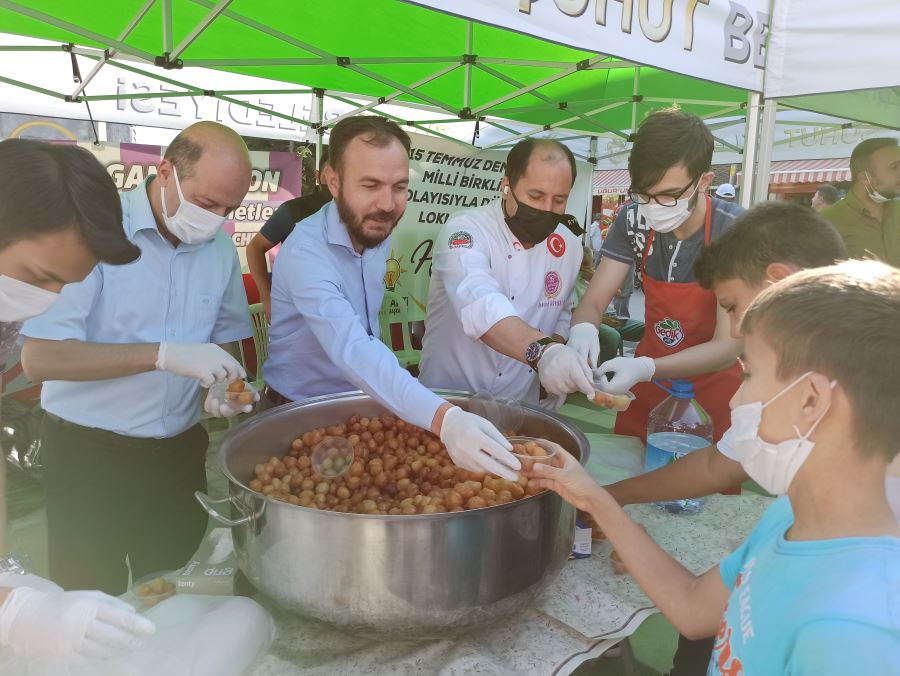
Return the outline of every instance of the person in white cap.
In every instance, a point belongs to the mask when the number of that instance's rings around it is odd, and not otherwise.
[[[736,196],[736,191],[734,186],[729,183],[723,183],[717,187],[715,194],[719,199],[730,202],[733,202]]]

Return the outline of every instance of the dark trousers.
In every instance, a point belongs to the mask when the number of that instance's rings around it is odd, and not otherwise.
[[[208,516],[192,495],[198,490],[206,491],[205,458],[209,440],[205,429],[199,424],[172,438],[150,439],[127,437],[104,430],[82,427],[47,414],[42,425],[42,453],[48,524],[49,570],[51,579],[66,589],[98,589],[113,595],[124,593],[128,586],[129,562],[133,581],[153,573],[182,567],[199,546],[206,529]]]
[[[714,643],[714,637],[695,640],[690,640],[679,634],[679,643],[673,661],[673,667],[668,676],[704,676],[707,672],[708,666],[710,661]]]

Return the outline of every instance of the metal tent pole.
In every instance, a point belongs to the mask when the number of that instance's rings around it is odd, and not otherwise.
[[[107,63],[109,59],[116,56],[116,49],[109,49],[97,63],[86,77],[81,82],[71,95],[72,100],[77,98],[94,78],[103,66]],[[118,43],[124,41],[131,33],[144,17],[157,0],[148,0],[117,38]]]
[[[313,109],[313,120],[315,125],[316,137],[316,148],[315,167],[317,169],[321,162],[323,147],[323,143],[324,129],[322,125],[324,118],[324,90],[320,89],[316,89],[314,95],[315,99]]]
[[[633,97],[631,111],[631,135],[637,132],[637,110],[640,92],[640,66],[635,66],[633,77]]]
[[[470,55],[473,55],[473,30],[474,32],[473,22],[468,21],[466,28],[466,45],[465,54],[469,57],[466,61],[464,72],[463,105],[465,109],[471,109],[471,97],[472,89],[471,85],[472,67]]]
[[[770,169],[777,110],[777,99],[765,99],[759,133],[757,159],[753,193],[753,204],[768,200]]]
[[[744,150],[742,160],[742,183],[740,189],[740,205],[748,209],[753,201],[754,184],[756,179],[755,174],[759,129],[761,94],[756,92],[751,92],[748,96]]]
[[[172,62],[176,61],[180,56],[221,13],[231,4],[232,0],[221,0],[218,4],[210,10],[206,17],[193,29],[171,53],[168,58]]]

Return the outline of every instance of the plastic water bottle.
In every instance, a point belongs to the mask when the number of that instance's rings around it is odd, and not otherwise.
[[[670,380],[670,388],[656,381],[658,386],[668,392],[669,396],[651,411],[648,418],[645,472],[651,471],[676,461],[687,454],[713,444],[713,422],[711,418],[695,399],[692,381],[685,380]],[[672,501],[664,501],[655,503],[658,507],[675,514],[698,512],[703,504],[703,498],[692,498]]]

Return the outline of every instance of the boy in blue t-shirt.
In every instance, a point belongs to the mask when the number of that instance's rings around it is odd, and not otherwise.
[[[900,271],[876,261],[851,261],[835,266],[798,272],[766,290],[751,304],[742,321],[744,381],[732,400],[733,450],[745,471],[770,493],[785,494],[769,508],[746,542],[718,566],[696,577],[655,544],[569,454],[558,453],[560,467],[536,465],[533,471],[537,484],[555,490],[576,507],[592,514],[637,582],[681,633],[691,638],[717,634],[708,674],[878,675],[900,673],[900,527],[885,497],[885,469],[896,454],[900,428]]]

